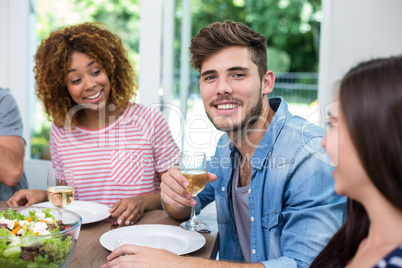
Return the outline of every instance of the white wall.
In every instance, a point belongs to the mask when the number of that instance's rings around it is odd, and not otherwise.
[[[348,70],[359,62],[377,57],[381,57],[402,54],[402,0],[322,0],[323,15],[323,19],[321,27],[321,33],[319,79],[319,86],[318,99],[321,110],[326,106],[332,102],[334,83],[342,77]],[[321,119],[321,124],[325,121]]]
[[[8,59],[8,44],[7,39],[9,26],[8,28],[8,16],[9,14],[8,9],[9,0],[0,0],[0,87],[7,88],[8,88],[8,65],[7,67]]]
[[[161,73],[161,44],[162,22],[162,0],[141,0],[140,11],[140,33],[139,48],[140,58],[138,82],[139,90],[139,102],[144,105],[159,108],[160,98],[159,94]]]
[[[32,69],[30,63],[32,56],[30,52],[29,31],[32,6],[31,1],[23,0],[0,0],[0,72],[0,86],[9,89],[11,93],[16,99],[21,115],[24,128],[23,136],[26,142],[26,152],[30,151],[29,128],[29,124],[30,112],[29,114],[30,105],[28,97],[33,92],[29,92],[29,82],[32,77]]]
[[[26,160],[24,164],[24,168],[26,177],[28,181],[29,187],[31,189],[39,189],[46,190],[47,188],[47,173],[51,168],[51,162],[49,161],[32,159],[30,160]]]
[[[15,98],[20,111],[24,128],[23,136],[26,142],[25,165],[25,172],[30,188],[35,188],[46,189],[46,176],[47,172],[50,167],[50,161],[46,161],[30,160],[30,123],[34,116],[32,102],[28,100],[34,96],[33,88],[28,85],[32,85],[33,73],[33,56],[34,44],[31,37],[33,25],[34,4],[32,0],[0,0],[0,87],[7,88]]]

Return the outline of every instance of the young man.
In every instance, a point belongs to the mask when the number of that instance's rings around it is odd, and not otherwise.
[[[25,143],[22,137],[22,123],[18,108],[15,100],[9,92],[2,88],[0,88],[0,200],[4,201],[9,199],[14,193],[20,189],[28,188],[28,184],[23,172],[23,164],[25,149]]]
[[[226,132],[220,139],[215,153],[208,165],[209,182],[205,188],[193,202],[186,190],[188,183],[176,168],[171,168],[162,176],[161,193],[164,202],[170,204],[166,210],[172,217],[179,218],[189,215],[189,206],[196,206],[197,212],[211,202],[216,201],[220,241],[219,250],[220,260],[229,260],[233,262],[215,261],[173,256],[167,252],[132,246],[125,246],[113,252],[108,259],[113,259],[122,254],[130,254],[111,261],[108,268],[124,260],[162,266],[169,262],[173,266],[194,267],[211,266],[236,267],[234,262],[245,262],[251,265],[271,267],[307,267],[341,225],[344,219],[345,199],[336,195],[334,191],[334,183],[331,175],[332,167],[316,156],[325,152],[320,144],[324,130],[299,117],[290,114],[286,102],[281,98],[268,99],[267,95],[272,91],[275,78],[273,72],[267,69],[266,41],[263,36],[240,23],[226,21],[222,23],[215,23],[201,30],[191,41],[192,66],[201,73],[200,87],[206,113],[216,128]]]

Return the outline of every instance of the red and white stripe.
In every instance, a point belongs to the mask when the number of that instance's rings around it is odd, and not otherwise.
[[[169,166],[176,164],[179,154],[179,150],[173,139],[166,121],[160,112],[138,104],[130,104],[124,113],[112,124],[102,130],[91,130],[79,126],[70,131],[52,124],[50,142],[50,149],[53,168],[59,169],[69,169],[73,171],[76,199],[97,202],[110,206],[121,199],[138,195],[155,192],[159,187],[158,173],[166,171]]]

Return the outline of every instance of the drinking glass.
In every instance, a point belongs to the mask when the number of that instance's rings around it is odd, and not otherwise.
[[[49,202],[55,206],[60,208],[64,208],[72,202],[74,198],[74,183],[72,171],[68,169],[60,170],[55,170],[53,169],[48,172],[47,183],[47,191]]]
[[[181,173],[185,176],[189,183],[187,190],[191,195],[193,199],[195,198],[198,193],[202,191],[205,187],[207,182],[207,170],[206,157],[205,153],[201,152],[183,152],[180,156],[179,161],[179,165],[178,167]],[[198,231],[206,228],[206,224],[197,220],[195,213],[195,209],[193,206],[191,209],[191,215],[189,220],[185,222],[181,223],[180,227],[186,230]]]

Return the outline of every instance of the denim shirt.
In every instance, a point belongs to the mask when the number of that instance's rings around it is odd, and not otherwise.
[[[321,140],[324,133],[323,129],[298,116],[293,116],[288,110],[286,102],[281,98],[273,98],[269,100],[271,107],[276,113],[266,132],[251,159],[252,170],[248,200],[251,223],[251,258],[253,263],[261,262],[268,268],[282,267],[308,267],[314,259],[344,222],[346,198],[338,196],[334,190],[334,181],[332,177],[332,168],[321,144]],[[217,175],[218,179],[212,183],[208,183],[206,187],[197,197],[197,213],[210,202],[216,201],[217,216],[219,233],[219,256],[221,260],[244,262],[234,221],[233,204],[231,197],[231,182],[236,160],[239,152],[225,133],[219,140],[215,154],[208,163],[208,171]]]

